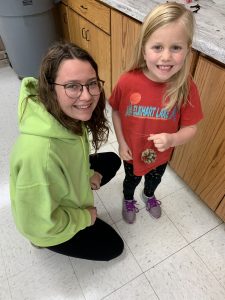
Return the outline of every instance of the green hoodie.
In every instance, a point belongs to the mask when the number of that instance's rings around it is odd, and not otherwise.
[[[20,134],[12,150],[10,160],[10,192],[12,211],[15,222],[18,229],[21,233],[35,245],[46,247],[55,245],[66,241],[73,237],[77,232],[91,225],[91,216],[86,207],[93,206],[94,200],[89,180],[94,171],[89,169],[89,144],[86,131],[82,137],[74,134],[61,125],[52,115],[47,112],[43,105],[30,99],[26,102],[25,100],[28,95],[37,95],[37,80],[33,78],[25,78],[22,82],[19,103],[19,123]]]

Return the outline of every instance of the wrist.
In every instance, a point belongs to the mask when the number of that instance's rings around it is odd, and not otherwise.
[[[171,143],[170,141],[171,146],[169,147],[175,147],[176,145],[176,138],[177,134],[176,133],[172,133],[171,136]]]

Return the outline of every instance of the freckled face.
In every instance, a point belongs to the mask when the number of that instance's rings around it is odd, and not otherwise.
[[[147,69],[145,73],[147,77],[156,82],[167,82],[169,79],[171,77],[179,71],[182,67],[189,50],[188,44],[188,40],[186,31],[182,22],[176,21],[162,27],[156,30],[149,38],[144,47],[143,53],[145,61],[146,61]]]
[[[99,100],[100,95],[96,96],[91,96],[88,91],[87,87],[83,87],[83,90],[79,98],[75,99],[68,97],[65,91],[63,86],[55,85],[55,89],[59,104],[63,112],[68,116],[76,120],[86,121],[90,119],[94,110],[96,107]],[[96,72],[88,61],[82,61],[78,59],[67,59],[62,61],[59,67],[55,82],[61,84],[75,83],[86,84],[92,81],[97,79]]]

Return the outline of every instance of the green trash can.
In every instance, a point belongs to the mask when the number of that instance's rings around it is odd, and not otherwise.
[[[58,38],[53,12],[54,0],[0,0],[0,35],[5,46],[8,57],[12,67],[20,79],[21,78],[29,76],[38,77],[39,69],[41,60],[48,47]]]

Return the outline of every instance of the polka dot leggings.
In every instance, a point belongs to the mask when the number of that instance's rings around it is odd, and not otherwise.
[[[124,161],[123,161],[125,172],[125,178],[123,182],[123,191],[124,197],[126,200],[130,200],[134,198],[134,193],[137,186],[140,182],[142,178],[142,176],[138,176],[134,175],[133,170],[133,165]],[[160,183],[163,175],[165,171],[167,164],[167,163],[164,164],[159,166],[152,170],[148,173],[144,175],[145,179],[144,186],[144,194],[148,197],[149,197],[153,196],[156,189]]]

